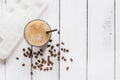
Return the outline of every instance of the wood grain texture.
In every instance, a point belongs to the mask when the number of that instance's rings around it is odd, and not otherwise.
[[[65,62],[62,60],[61,59],[60,66],[60,80],[86,80],[86,0],[61,0],[61,24],[60,22],[61,26],[60,25],[61,29],[61,38],[60,38],[62,42],[65,42],[65,46],[62,46],[61,44],[61,48],[64,47],[62,48],[67,48],[69,49],[69,53],[63,53],[61,50],[61,56],[66,56],[64,57],[68,60]],[[70,62],[70,58],[73,58],[73,62]],[[67,72],[66,69],[67,65],[69,68],[69,69]]]
[[[88,67],[88,80],[114,80],[114,0],[89,0],[88,11],[88,27],[89,25],[88,34],[88,44],[89,42],[88,51],[89,56],[88,59],[89,60]]]

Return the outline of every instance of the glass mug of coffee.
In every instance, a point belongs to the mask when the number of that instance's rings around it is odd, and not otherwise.
[[[35,19],[35,20],[30,21],[26,26],[24,30],[24,36],[26,41],[31,45],[36,46],[40,46],[38,47],[45,45],[49,40],[51,36],[51,32],[55,31],[58,29],[52,30],[51,29],[48,23],[44,21],[39,19]]]

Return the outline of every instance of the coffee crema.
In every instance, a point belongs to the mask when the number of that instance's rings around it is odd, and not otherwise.
[[[25,29],[24,36],[25,34],[25,39],[26,39],[28,43],[34,46],[41,46],[48,42],[49,38],[50,40],[51,33],[46,33],[46,32],[51,30],[50,27],[45,21],[41,20],[34,20],[30,22],[29,22],[26,27]]]

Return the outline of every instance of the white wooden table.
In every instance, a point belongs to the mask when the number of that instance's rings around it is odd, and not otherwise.
[[[18,24],[24,27],[25,24],[29,21],[33,19],[42,19],[46,21],[50,24],[51,28],[53,29],[55,28],[60,29],[61,33],[60,36],[59,36],[55,34],[52,35],[52,39],[54,40],[53,44],[60,41],[64,41],[65,43],[65,47],[69,48],[70,49],[70,53],[66,55],[64,55],[68,58],[73,57],[74,60],[73,63],[67,62],[66,63],[62,61],[60,63],[55,60],[54,70],[47,72],[42,72],[38,70],[33,70],[33,76],[30,75],[31,67],[31,60],[29,59],[24,58],[22,53],[22,49],[31,46],[23,39],[22,41],[12,54],[7,60],[1,61],[0,62],[0,80],[120,80],[120,22],[119,24],[120,18],[120,0],[49,0],[48,7],[46,8],[39,9],[39,6],[44,5],[38,3],[42,0],[5,0],[0,0],[0,18],[5,15],[5,11],[8,11],[8,13],[12,12],[12,10],[16,11],[13,15],[11,14],[14,18],[18,19]],[[66,72],[65,68],[66,64],[70,66],[70,70]],[[26,67],[23,68],[21,65],[23,62],[26,63]],[[25,18],[21,21],[20,14]],[[20,59],[18,62],[16,59],[17,55]],[[10,21],[6,19],[7,18],[6,16],[5,20],[6,22]],[[36,46],[33,50],[37,50]],[[3,24],[1,25],[5,25],[7,24]],[[7,5],[7,8],[3,8],[6,7]],[[42,9],[42,14],[41,12]],[[33,61],[34,63],[34,58]]]

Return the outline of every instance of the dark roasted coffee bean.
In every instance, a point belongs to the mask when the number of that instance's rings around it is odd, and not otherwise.
[[[73,62],[73,60],[74,59],[70,58],[70,61]]]
[[[47,45],[47,48],[51,46],[49,45]]]
[[[31,51],[31,49],[32,48],[28,47],[28,50]]]
[[[56,52],[56,49],[54,49],[54,52]]]
[[[64,59],[64,56],[62,56],[62,59]]]
[[[33,69],[36,69],[36,66],[33,66]]]
[[[49,42],[52,42],[52,39],[50,39]]]
[[[64,45],[64,42],[61,42],[62,45]]]
[[[33,72],[30,72],[31,75],[33,75]]]
[[[66,59],[63,60],[66,61]]]
[[[40,60],[37,61],[40,63]]]
[[[67,50],[66,48],[66,52],[69,52],[68,48]]]
[[[57,48],[60,44],[58,44],[60,43],[56,44]]]
[[[41,56],[44,56],[42,55],[44,54],[40,53]]]
[[[60,51],[59,50],[58,55],[60,55]]]
[[[39,69],[42,70],[42,68]]]
[[[63,51],[65,52],[66,51],[65,47]]]
[[[40,49],[41,52],[44,52],[42,51],[44,50]]]
[[[35,56],[36,60],[38,57],[39,56]]]
[[[51,48],[52,49],[55,47],[52,45]]]
[[[23,62],[22,66],[24,67],[25,65]]]
[[[60,34],[60,31],[58,31],[58,34]]]
[[[25,48],[23,48],[23,51],[25,51]]]
[[[66,67],[67,72],[69,69],[69,67]]]
[[[63,51],[63,48],[61,48],[61,51]]]
[[[19,57],[16,57],[16,60],[19,60]]]
[[[33,52],[34,55],[36,55],[36,52]]]
[[[52,67],[50,67],[50,70],[52,70]]]
[[[39,65],[37,64],[39,63],[35,62],[36,65]]]

